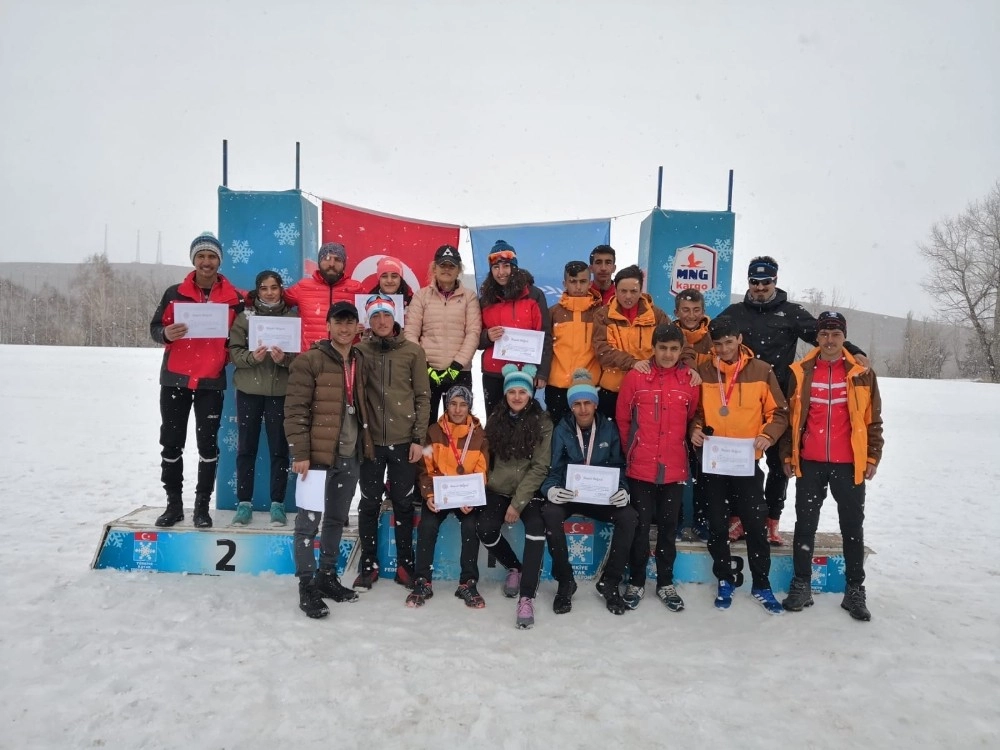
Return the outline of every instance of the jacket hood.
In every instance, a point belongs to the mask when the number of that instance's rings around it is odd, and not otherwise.
[[[655,316],[653,310],[653,301],[651,296],[647,293],[642,293],[637,304],[637,312],[634,323],[636,325],[653,325],[655,322]],[[628,322],[618,303],[617,299],[613,299],[608,306],[608,319],[613,318]]]
[[[574,312],[585,311],[599,307],[603,304],[600,297],[591,289],[587,295],[577,297],[571,296],[564,292],[561,297],[558,304],[566,309]]]

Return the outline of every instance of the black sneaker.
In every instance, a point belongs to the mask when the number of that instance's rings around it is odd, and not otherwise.
[[[155,520],[155,526],[160,527],[171,527],[177,523],[184,520],[184,514],[181,496],[179,495],[168,495],[166,510]]]
[[[313,584],[312,579],[306,578],[300,578],[299,587],[299,608],[310,618],[317,619],[325,617],[329,615],[330,611]]]
[[[572,608],[572,598],[577,590],[577,585],[574,579],[567,581],[559,582],[557,592],[553,604],[553,610],[555,614],[565,614],[570,612]]]
[[[486,607],[485,601],[478,591],[475,579],[470,579],[465,583],[459,585],[455,592],[455,596],[463,600],[467,607],[478,609]]]
[[[415,608],[420,607],[429,599],[433,597],[432,583],[425,578],[421,577],[415,580],[411,593],[408,595],[405,603],[407,607]]]
[[[814,604],[811,589],[811,580],[794,577],[790,580],[788,595],[782,602],[782,606],[785,610],[790,611],[797,612]]]
[[[608,611],[616,615],[623,615],[628,608],[621,594],[617,583],[613,584],[602,577],[597,583],[595,587],[597,591],[605,600]]]
[[[342,585],[334,571],[330,570],[321,570],[317,572],[314,585],[318,593],[322,598],[331,599],[338,603],[345,603],[356,602],[359,598],[357,592]]]
[[[848,584],[844,597],[841,604],[842,608],[848,611],[852,618],[861,621],[871,621],[871,614],[866,605],[866,591],[864,585],[854,585]]]

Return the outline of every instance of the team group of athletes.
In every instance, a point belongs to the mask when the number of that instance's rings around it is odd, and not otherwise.
[[[372,290],[345,276],[347,249],[334,242],[320,247],[317,272],[285,290],[278,273],[263,270],[245,297],[218,272],[223,250],[217,238],[206,232],[191,243],[192,274],[166,291],[151,323],[151,336],[166,348],[161,369],[161,473],[168,505],[156,523],[166,528],[184,520],[182,455],[191,406],[195,412],[199,460],[193,525],[208,528],[227,360],[233,364],[239,429],[235,525],[251,525],[254,467],[263,423],[270,453],[270,524],[284,526],[287,474],[324,470],[326,481],[323,513],[300,509],[295,517],[293,546],[301,611],[314,619],[330,614],[324,599],[349,603],[380,580],[376,538],[384,498],[390,502],[397,559],[395,582],[407,588],[406,605],[420,608],[433,596],[433,559],[440,523],[450,514],[457,516],[461,535],[460,580],[454,595],[474,609],[486,606],[478,587],[480,544],[507,570],[502,594],[516,600],[516,627],[531,628],[545,545],[552,558],[555,614],[569,613],[576,588],[563,522],[574,513],[612,524],[611,547],[595,589],[618,616],[638,606],[645,593],[651,526],[656,523],[656,597],[672,612],[685,608],[672,579],[677,540],[686,536],[707,542],[718,584],[714,606],[727,609],[741,577],[732,565],[729,542],[746,537],[752,597],[772,614],[811,606],[811,562],[820,510],[829,487],[839,508],[847,584],[842,606],[857,620],[868,620],[863,563],[864,482],[874,476],[882,451],[882,428],[877,381],[863,353],[846,341],[847,321],[832,310],[814,318],[777,288],[778,262],[766,255],[749,263],[747,295],[710,322],[700,291],[684,290],[675,297],[675,322],[644,291],[644,272],[636,265],[616,271],[615,250],[606,244],[564,267],[564,294],[551,308],[510,244],[498,239],[488,256],[490,271],[477,293],[461,285],[463,266],[458,249],[446,244],[435,251],[425,287],[410,289],[397,258],[382,257]],[[787,597],[779,604],[769,583],[770,547],[785,543],[777,529],[789,477],[797,476],[792,579]],[[247,341],[250,315],[297,315],[302,318],[302,354],[294,355]],[[229,339],[190,338],[174,315],[177,302],[216,302],[229,306]],[[702,471],[702,452],[712,437],[742,438],[755,452],[752,477]],[[620,480],[604,502],[584,502],[566,485],[575,465],[616,469]],[[483,475],[486,505],[454,507],[434,495],[434,477]],[[358,484],[359,567],[352,588],[342,584],[336,568],[344,526]],[[539,363],[507,362],[496,346],[509,328],[542,332],[544,344]],[[481,349],[485,424],[473,414],[471,361]],[[520,558],[500,530],[520,520],[526,538]],[[684,486],[694,482],[694,515],[688,527],[681,519]],[[794,362],[799,339],[816,347]],[[354,298],[366,294],[364,328]],[[416,547],[413,543],[414,506],[421,510]],[[768,481],[756,461],[767,456]],[[312,548],[320,536],[318,565]]]

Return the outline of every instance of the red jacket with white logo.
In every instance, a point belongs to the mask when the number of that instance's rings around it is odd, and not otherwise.
[[[188,388],[193,390],[202,389],[226,390],[225,366],[228,358],[227,338],[196,339],[192,338],[183,338],[168,342],[163,335],[164,328],[175,323],[174,304],[179,303],[216,303],[229,305],[227,332],[231,327],[236,317],[244,308],[243,296],[221,273],[207,296],[195,283],[195,274],[193,270],[181,283],[167,288],[150,323],[150,333],[153,340],[165,345],[160,375],[160,386]]]
[[[552,357],[552,337],[549,310],[544,293],[529,281],[522,289],[516,290],[516,295],[511,299],[506,298],[487,300],[481,297],[480,304],[482,311],[482,327],[480,337],[480,348],[484,350],[482,361],[482,369],[484,373],[499,375],[503,367],[509,361],[495,358],[495,343],[488,339],[488,329],[496,326],[545,332],[544,347],[540,363],[537,367],[537,378],[548,379]]]
[[[298,308],[301,321],[302,352],[306,352],[314,342],[328,338],[326,318],[330,306],[336,302],[343,301],[355,304],[355,295],[365,293],[361,283],[352,278],[344,276],[335,284],[331,285],[326,281],[321,272],[317,269],[311,277],[304,278],[285,291],[284,298],[287,305]]]
[[[700,396],[700,386],[690,386],[690,369],[683,364],[668,368],[660,368],[651,360],[652,371],[647,375],[633,369],[625,374],[619,393],[616,411],[616,421],[626,459],[626,477],[657,484],[685,482],[689,475],[687,444],[688,426],[695,414]]]
[[[805,429],[801,440],[800,455],[803,460],[831,463],[853,463],[850,417],[847,402],[846,364],[842,358],[832,362],[817,358],[814,365]]]

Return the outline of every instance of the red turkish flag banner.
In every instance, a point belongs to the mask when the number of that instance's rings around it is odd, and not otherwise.
[[[458,247],[460,227],[456,225],[437,223],[380,213],[324,199],[322,203],[322,243],[337,242],[345,246],[347,253],[346,274],[359,281],[367,291],[377,285],[376,266],[382,256],[392,256],[403,262],[405,280],[413,290],[427,285],[427,273],[437,247],[447,244]]]

